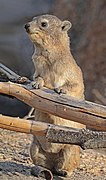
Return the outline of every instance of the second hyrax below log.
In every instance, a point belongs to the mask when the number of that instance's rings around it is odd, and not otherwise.
[[[70,96],[74,97],[78,99],[84,99],[84,87],[82,74],[81,70],[75,61],[70,51],[70,43],[69,38],[67,32],[71,27],[71,23],[68,21],[62,21],[55,16],[51,15],[41,15],[33,18],[33,20],[25,25],[25,28],[29,36],[35,47],[34,53],[32,57],[35,67],[34,82],[34,86],[36,89],[41,88],[44,86],[54,90],[58,93],[65,93]],[[80,150],[79,146],[75,145],[60,144],[56,143],[56,144],[48,142],[45,137],[33,136],[33,141],[31,145],[30,152],[33,163],[37,165],[40,165],[49,169],[54,173],[58,175],[67,177],[71,175],[74,169],[78,167],[80,162]],[[68,127],[81,128],[85,127],[84,125],[71,121],[49,114],[36,110],[35,113],[35,121],[40,121],[57,125],[67,126]]]

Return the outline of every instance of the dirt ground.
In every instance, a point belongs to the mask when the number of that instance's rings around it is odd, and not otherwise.
[[[32,137],[30,135],[19,133],[14,132],[1,129],[0,130],[0,180],[39,180],[35,177],[30,174],[30,170],[33,165],[30,158],[29,153],[29,149]],[[100,152],[99,152],[92,150],[81,151],[81,160],[80,167],[76,170],[75,171],[71,177],[70,180],[106,180],[106,150],[100,150]],[[58,180],[62,178],[56,177],[54,177],[54,180]],[[39,179],[44,180],[44,178],[39,178]]]

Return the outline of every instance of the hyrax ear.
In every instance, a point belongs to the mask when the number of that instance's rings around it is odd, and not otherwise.
[[[62,31],[68,31],[71,27],[72,26],[71,22],[70,22],[66,20],[62,22],[61,27]]]

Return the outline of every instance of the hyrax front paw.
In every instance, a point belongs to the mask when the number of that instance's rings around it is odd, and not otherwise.
[[[42,77],[35,78],[35,81],[32,82],[32,87],[34,87],[36,89],[41,89],[44,85],[44,81]]]
[[[66,94],[66,91],[64,87],[57,87],[59,88],[55,88],[54,91],[59,94]]]

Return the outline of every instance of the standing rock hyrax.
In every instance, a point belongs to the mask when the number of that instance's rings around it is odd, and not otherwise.
[[[25,25],[26,30],[29,36],[35,47],[35,51],[32,57],[35,67],[34,82],[35,80],[34,86],[36,89],[41,88],[44,86],[48,88],[52,89],[59,93],[66,93],[66,94],[79,99],[84,99],[84,86],[83,82],[82,73],[80,69],[76,63],[70,51],[70,43],[69,38],[67,32],[71,27],[71,23],[68,21],[62,21],[55,16],[49,15],[41,15],[33,18],[33,20]],[[79,166],[80,158],[80,150],[79,146],[74,145],[60,144],[56,143],[56,144],[48,142],[45,137],[35,136],[34,135],[32,144],[30,150],[31,157],[34,164],[43,166],[51,170],[58,175],[65,176],[70,176],[74,169]],[[83,128],[84,125],[71,121],[65,120],[59,117],[36,110],[35,113],[35,121],[39,121],[65,126],[79,128]]]

